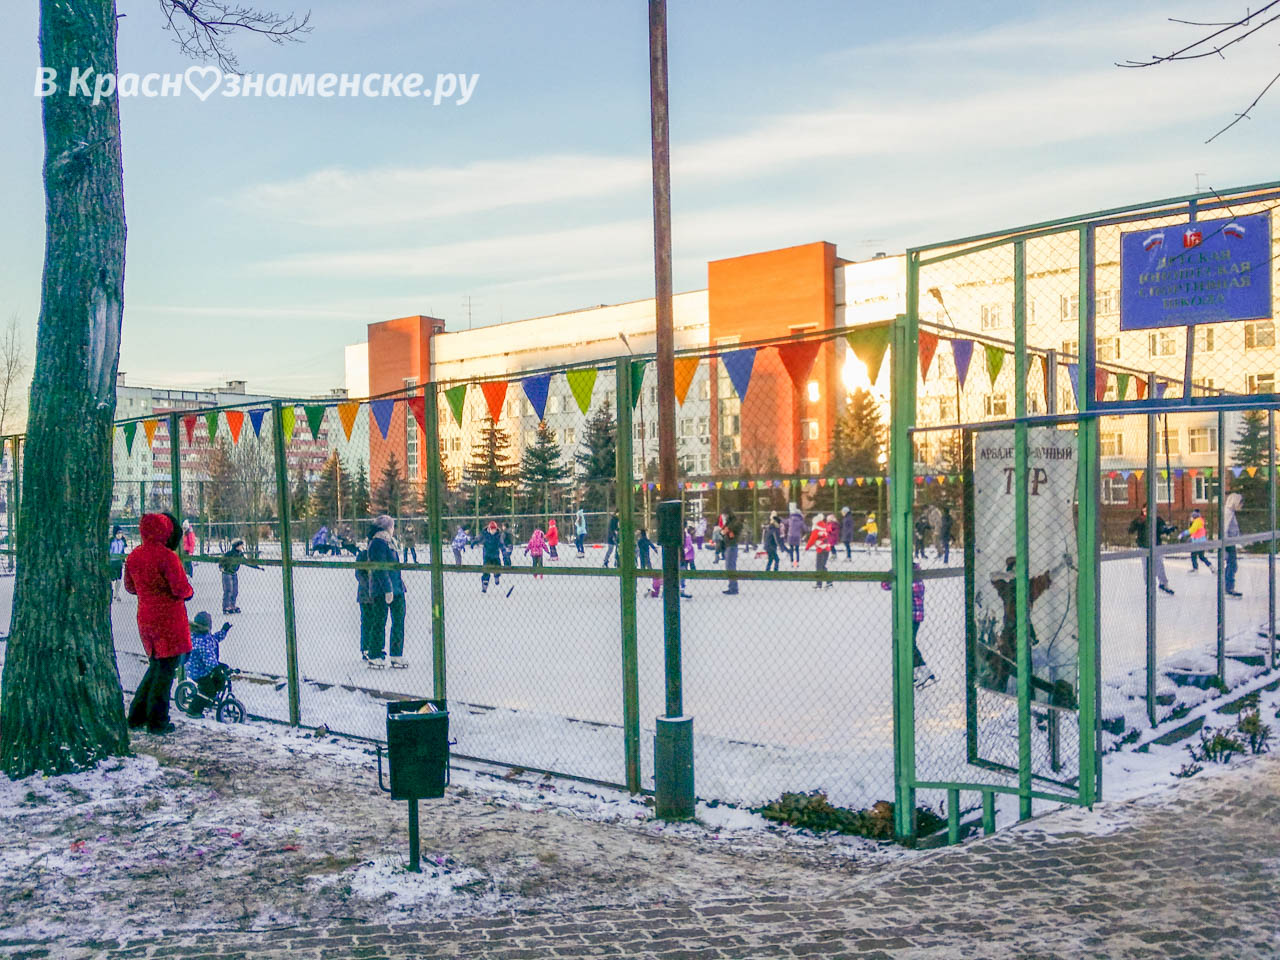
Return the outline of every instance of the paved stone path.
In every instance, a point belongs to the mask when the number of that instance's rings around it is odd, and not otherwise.
[[[483,957],[492,960],[527,958],[630,957],[663,960],[772,957],[946,958],[971,957],[1259,958],[1280,956],[1280,758],[1267,757],[1214,779],[1182,783],[1159,800],[1058,813],[1035,823],[921,857],[866,878],[833,875],[829,898],[817,902],[774,897],[581,910],[569,914],[536,912],[391,926],[341,925],[251,933],[181,933],[157,941],[100,943],[74,949],[61,945],[0,941],[0,949],[12,956],[280,960],[343,958]]]

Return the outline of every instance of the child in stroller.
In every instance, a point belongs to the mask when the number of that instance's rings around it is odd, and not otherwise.
[[[175,701],[179,708],[195,718],[201,718],[205,709],[213,706],[218,722],[245,722],[245,706],[232,695],[231,678],[236,672],[226,664],[219,662],[220,644],[225,638],[232,625],[227,621],[218,632],[211,632],[212,620],[208,612],[200,611],[191,623],[192,649],[185,664],[186,678],[175,691]]]

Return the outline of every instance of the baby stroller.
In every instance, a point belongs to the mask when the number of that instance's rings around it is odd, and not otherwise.
[[[243,723],[248,715],[244,705],[233,695],[231,678],[241,672],[220,662],[200,684],[192,680],[183,680],[174,691],[174,702],[181,711],[188,712],[198,697],[205,708],[214,707],[217,722]],[[209,691],[215,691],[211,696]]]

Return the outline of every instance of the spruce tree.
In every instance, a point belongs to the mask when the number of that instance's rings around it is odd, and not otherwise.
[[[616,479],[616,433],[617,425],[608,397],[587,421],[583,441],[575,458],[578,468],[578,478],[583,486],[582,505],[587,510],[606,510],[610,508]]]
[[[354,491],[354,481],[336,451],[330,455],[323,468],[312,497],[311,515],[331,527],[339,526],[343,521],[350,520],[353,514],[351,503]]]
[[[353,482],[351,496],[350,516],[357,521],[369,517],[371,497],[368,473],[365,463],[361,460]]]
[[[310,486],[304,471],[300,466],[290,500],[291,519],[295,522],[306,521],[311,515],[312,502]]]
[[[544,420],[540,422],[536,432],[535,444],[525,450],[519,474],[523,495],[528,499],[532,512],[545,512],[553,494],[558,494],[563,487],[563,483],[572,473],[571,468],[562,462],[562,452],[555,439],[555,433]]]
[[[1230,487],[1243,495],[1247,507],[1266,507],[1267,469],[1270,465],[1268,419],[1265,410],[1253,409],[1244,412],[1243,421],[1235,438],[1231,461],[1233,466],[1241,468],[1257,468],[1254,477],[1243,471],[1231,481]]]
[[[416,499],[412,487],[405,478],[397,456],[392,451],[372,496],[371,513],[386,514],[394,518],[402,516],[416,508]]]
[[[836,420],[833,426],[830,458],[825,468],[826,473],[847,476],[866,476],[881,473],[883,469],[879,459],[884,446],[884,429],[878,404],[870,393],[863,389],[856,389],[849,398],[845,409]]]
[[[495,516],[509,512],[511,489],[514,482],[514,467],[510,462],[510,440],[506,432],[490,418],[482,430],[480,438],[473,448],[471,457],[464,468],[464,485],[468,504],[477,504],[481,516]]]

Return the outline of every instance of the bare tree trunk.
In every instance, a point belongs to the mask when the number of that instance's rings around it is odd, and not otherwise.
[[[0,704],[0,764],[10,777],[88,768],[105,756],[127,753],[128,739],[109,616],[109,581],[105,545],[112,479],[111,444],[123,295],[125,227],[118,100],[67,95],[72,67],[92,68],[94,75],[116,73],[116,10],[114,0],[41,0],[40,46],[43,66],[56,69],[59,91],[42,99],[45,140],[46,246],[41,308],[23,480],[16,587]]]

